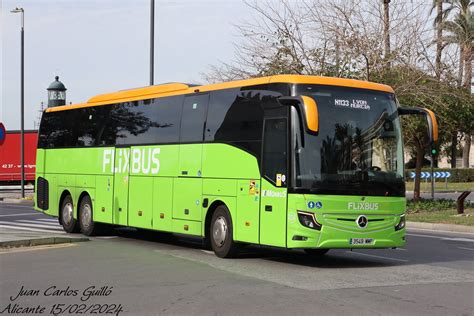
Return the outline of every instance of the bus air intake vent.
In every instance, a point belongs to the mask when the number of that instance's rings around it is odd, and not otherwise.
[[[37,188],[36,192],[37,196],[36,197],[38,209],[39,208],[43,210],[48,210],[49,206],[49,184],[47,180],[41,177],[38,177],[37,182]]]

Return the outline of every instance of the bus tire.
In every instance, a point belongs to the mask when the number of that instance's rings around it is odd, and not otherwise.
[[[61,206],[61,211],[60,215],[61,221],[60,221],[63,228],[67,233],[77,233],[80,231],[78,222],[74,217],[74,206],[72,198],[70,195],[66,195],[63,200]]]
[[[305,253],[310,256],[319,257],[324,255],[330,250],[328,249],[304,249]]]
[[[93,212],[92,203],[90,197],[87,195],[82,198],[80,203],[79,214],[79,221],[80,229],[83,234],[87,236],[93,236],[98,234],[101,232],[102,228],[100,223],[95,223],[93,220]]]
[[[225,205],[221,205],[217,207],[212,216],[210,227],[209,236],[211,246],[216,255],[221,258],[230,258],[234,256],[237,252],[237,246],[233,239],[233,227],[231,217],[228,209]]]

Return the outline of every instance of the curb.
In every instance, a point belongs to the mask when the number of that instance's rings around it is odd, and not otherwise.
[[[474,233],[474,226],[461,225],[453,224],[431,223],[417,222],[407,221],[407,228],[410,229],[410,228],[417,229],[424,229],[438,231],[444,231],[464,233]]]
[[[18,240],[6,241],[0,242],[0,249],[8,248],[21,247],[27,247],[44,245],[61,244],[66,243],[83,242],[91,240],[86,237],[68,238],[70,237],[45,237],[43,238],[26,239]]]

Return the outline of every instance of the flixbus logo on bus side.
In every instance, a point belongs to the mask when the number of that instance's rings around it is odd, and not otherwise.
[[[136,148],[132,149],[126,148],[121,148],[119,149],[106,149],[103,151],[102,172],[108,171],[118,173],[128,173],[129,168],[131,174],[136,174],[140,173],[147,174],[158,174],[160,167],[160,161],[158,156],[160,153],[160,148]]]

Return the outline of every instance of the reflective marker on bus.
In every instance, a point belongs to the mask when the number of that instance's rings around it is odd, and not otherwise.
[[[392,89],[386,85],[347,79],[291,75],[280,75],[204,86],[191,86],[175,83],[122,91],[93,97],[87,103],[50,108],[43,113],[39,134],[37,157],[37,185],[36,210],[58,217],[67,232],[81,232],[87,235],[99,234],[105,225],[126,226],[202,237],[219,257],[233,257],[243,243],[302,249],[311,254],[319,255],[335,248],[387,248],[402,247],[405,243],[405,194],[402,137],[399,115],[422,114],[426,116],[432,140],[437,139],[437,124],[433,113],[424,109],[399,107]]]

